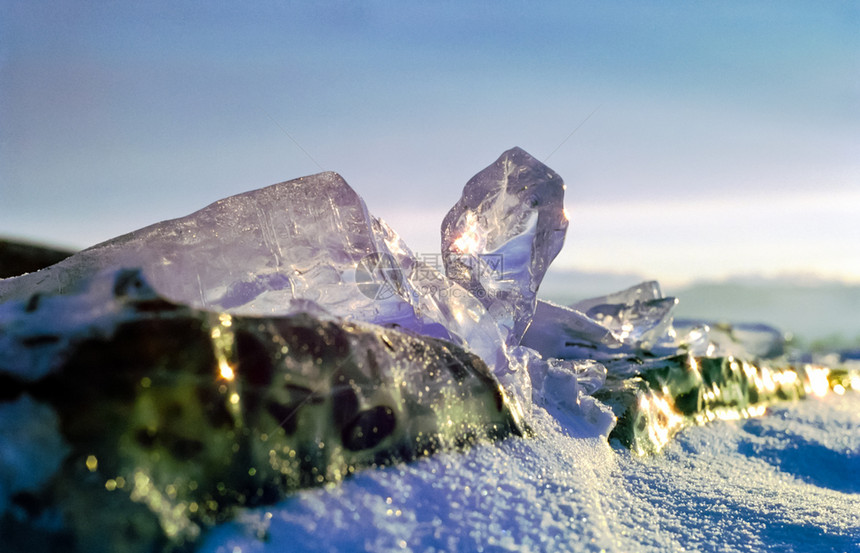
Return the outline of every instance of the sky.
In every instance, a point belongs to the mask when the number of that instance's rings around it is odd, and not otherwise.
[[[671,284],[739,275],[806,275],[860,282],[860,4],[853,2],[338,2],[49,2],[0,0],[0,235],[81,248],[161,220],[184,216],[220,198],[325,170],[338,171],[365,200],[371,212],[389,222],[417,252],[438,252],[440,222],[468,179],[514,145],[522,147],[564,177],[571,227],[556,267],[639,275]]]

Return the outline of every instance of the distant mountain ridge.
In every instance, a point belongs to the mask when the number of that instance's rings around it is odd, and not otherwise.
[[[566,305],[584,299],[601,296],[606,294],[624,289],[649,279],[634,273],[625,273],[593,272],[550,268],[545,275],[538,294],[539,298]]]
[[[808,275],[792,275],[773,277],[753,275],[741,275],[718,281],[699,281],[682,287],[663,287],[664,294],[680,299],[675,311],[676,318],[691,318],[731,322],[764,322],[796,336],[802,344],[835,347],[860,347],[860,284],[849,284]],[[539,297],[564,304],[616,291],[648,279],[634,274],[619,274],[561,270],[549,270],[541,286]]]

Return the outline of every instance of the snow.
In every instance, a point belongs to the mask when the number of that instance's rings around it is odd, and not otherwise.
[[[464,453],[445,453],[410,464],[363,472],[337,486],[300,492],[271,508],[251,511],[237,521],[214,528],[199,549],[207,553],[307,551],[619,551],[693,551],[716,552],[778,551],[860,551],[860,395],[850,394],[776,405],[764,418],[716,422],[683,430],[659,455],[639,457],[598,437],[586,438],[574,428],[562,426],[552,415],[538,406],[533,411],[536,436],[476,447]]]

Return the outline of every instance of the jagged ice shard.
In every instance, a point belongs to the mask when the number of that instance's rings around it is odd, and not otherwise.
[[[334,313],[351,311],[366,319],[385,318],[393,322],[410,319],[415,315],[408,302],[384,302],[361,294],[358,288],[347,285],[363,257],[377,253],[389,253],[363,202],[338,174],[321,173],[223,199],[189,216],[156,224],[90,248],[46,270],[0,283],[0,299],[12,299],[33,293],[72,289],[102,269],[119,266],[141,266],[153,286],[169,298],[198,307],[253,313],[282,313],[290,310],[290,300],[298,298],[316,302]],[[384,283],[401,292],[397,274],[379,273]]]
[[[167,298],[190,306],[239,314],[283,315],[309,309],[309,302],[337,317],[379,324],[396,325],[425,335],[455,340],[479,354],[491,367],[504,371],[507,363],[494,320],[479,301],[431,266],[420,264],[395,232],[382,221],[369,214],[364,202],[339,175],[328,171],[226,198],[186,217],[158,223],[89,248],[47,269],[12,279],[0,280],[0,301],[25,298],[37,293],[51,293],[78,289],[101,270],[116,267],[140,267],[153,287]]]
[[[479,298],[498,322],[509,345],[518,345],[534,314],[539,286],[547,269],[562,247],[569,222],[563,207],[565,185],[560,176],[520,148],[514,148],[502,154],[495,162],[468,181],[461,197],[444,218],[442,225],[442,252],[448,276]]]
[[[596,298],[585,300],[571,306],[608,329],[623,343],[645,349],[651,349],[665,335],[672,324],[672,312],[677,303],[677,298],[663,296],[658,283],[654,281],[648,281],[619,292]]]

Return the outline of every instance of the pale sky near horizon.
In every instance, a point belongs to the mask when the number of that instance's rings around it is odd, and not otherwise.
[[[363,196],[371,212],[387,220],[417,252],[438,251],[440,221],[469,178],[515,144],[545,162],[565,179],[572,222],[558,267],[637,274],[670,283],[732,275],[800,273],[860,281],[860,4],[852,2],[465,2],[186,3],[42,2],[0,0],[0,234],[81,248],[164,219],[185,215],[223,197],[324,170],[338,171]]]

